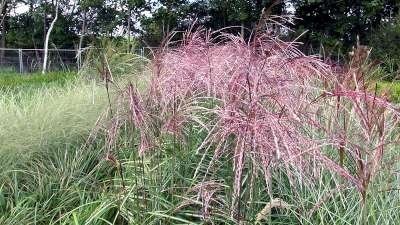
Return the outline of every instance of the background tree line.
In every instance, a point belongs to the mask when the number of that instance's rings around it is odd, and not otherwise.
[[[322,45],[328,50],[341,49],[345,51],[354,44],[358,35],[362,43],[376,45],[396,52],[399,48],[395,43],[399,43],[400,34],[397,16],[399,12],[400,0],[288,0],[284,1],[266,0],[123,0],[2,0],[1,8],[0,41],[0,47],[19,48],[43,48],[45,37],[58,7],[58,18],[54,26],[50,39],[49,47],[64,48],[76,48],[88,45],[101,38],[108,37],[115,39],[133,40],[142,45],[157,46],[165,35],[173,30],[184,30],[194,21],[208,28],[217,29],[230,26],[243,26],[250,29],[254,27],[263,8],[268,7],[274,2],[279,3],[272,9],[272,14],[291,14],[298,18],[292,28],[296,31],[295,36],[307,31],[299,40],[305,43],[302,49],[307,50],[318,48]],[[231,28],[229,32],[241,32],[239,28]],[[379,35],[383,30],[386,35],[383,41]]]

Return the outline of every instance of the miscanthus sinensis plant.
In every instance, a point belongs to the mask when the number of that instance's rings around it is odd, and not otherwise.
[[[151,80],[146,90],[139,90],[133,85],[129,85],[123,94],[119,105],[125,106],[114,119],[109,140],[111,147],[123,114],[127,116],[139,134],[138,152],[142,155],[151,154],[158,149],[162,134],[169,134],[183,143],[192,135],[188,128],[196,126],[206,133],[197,150],[198,155],[214,152],[211,160],[201,160],[193,176],[202,181],[193,188],[199,192],[198,198],[204,203],[204,212],[208,212],[211,195],[204,199],[204,193],[215,193],[209,188],[217,185],[201,185],[213,181],[213,174],[217,173],[218,167],[214,165],[216,161],[229,160],[233,165],[233,189],[231,207],[231,215],[240,219],[242,188],[246,184],[250,189],[261,173],[267,188],[271,192],[271,175],[278,170],[284,170],[291,186],[297,182],[312,184],[324,169],[342,177],[346,184],[359,190],[361,201],[365,201],[369,184],[378,171],[386,150],[398,142],[399,109],[382,97],[378,96],[365,77],[369,66],[366,62],[367,55],[361,52],[355,52],[349,66],[339,73],[332,72],[330,66],[323,63],[317,56],[306,56],[296,48],[297,42],[285,42],[269,30],[255,32],[248,42],[240,36],[228,34],[221,31],[213,32],[203,29],[188,31],[180,42],[167,43],[156,52],[150,66]],[[251,168],[249,184],[243,183],[243,175],[245,168]],[[201,169],[206,162],[206,170]]]

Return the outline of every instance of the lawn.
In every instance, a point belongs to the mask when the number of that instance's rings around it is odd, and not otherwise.
[[[4,72],[0,73],[0,90],[18,90],[26,88],[36,88],[58,85],[65,85],[69,81],[74,79],[78,76],[76,72],[65,72],[59,71],[61,72],[51,72],[44,75],[40,73],[25,74],[21,74],[12,72]]]
[[[383,91],[386,90],[388,93],[390,99],[395,102],[398,103],[400,102],[400,81],[395,81],[391,82],[379,82],[378,84],[378,88]]]

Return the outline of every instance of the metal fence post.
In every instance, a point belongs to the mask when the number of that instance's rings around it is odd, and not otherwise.
[[[82,57],[81,55],[83,51],[81,50],[83,49],[78,49],[77,52],[78,50],[77,55],[77,64],[78,72],[81,68],[82,64]]]
[[[143,46],[140,50],[140,55],[141,57],[140,61],[141,59],[141,74],[143,78],[144,68],[144,48]]]
[[[22,49],[18,49],[19,57],[19,72],[22,73],[23,73],[23,60],[22,53]]]

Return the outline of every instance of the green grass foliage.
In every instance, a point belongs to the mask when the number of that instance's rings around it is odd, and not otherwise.
[[[394,101],[392,102],[400,103],[400,82],[398,81],[394,81],[392,82],[379,82],[378,84],[378,88],[381,92],[385,92],[388,93],[389,96],[388,96],[390,100]]]
[[[37,88],[44,87],[50,85],[58,85],[62,86],[68,83],[68,81],[73,80],[77,77],[76,73],[72,72],[52,72],[44,74],[37,73],[29,74],[22,74],[9,72],[7,73],[0,73],[0,90],[20,90],[26,88]]]

